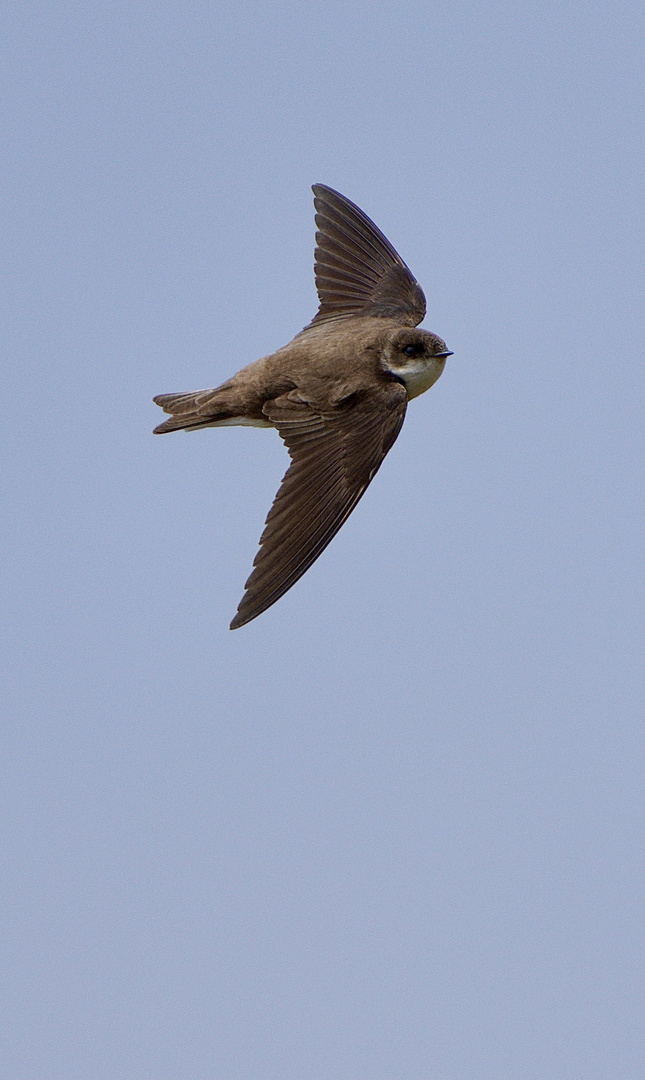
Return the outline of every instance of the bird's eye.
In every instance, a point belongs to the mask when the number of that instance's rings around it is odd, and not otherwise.
[[[412,357],[418,355],[420,351],[419,345],[409,344],[402,350],[407,356]]]

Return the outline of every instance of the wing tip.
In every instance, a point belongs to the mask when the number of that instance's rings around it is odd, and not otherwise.
[[[256,616],[253,615],[245,616],[238,610],[238,611],[232,620],[229,626],[229,630],[233,630],[237,629],[241,627],[250,621]]]
[[[373,227],[379,231],[374,224],[361,209],[358,205],[340,192],[329,186],[321,183],[317,183],[312,185],[311,189],[314,195],[314,203],[318,200],[322,202],[326,202],[328,206],[336,210],[343,209],[353,211],[361,219],[366,219]],[[320,209],[317,205],[315,209]]]
[[[229,625],[229,630],[235,630],[247,624],[256,618],[275,603],[279,596],[267,602],[258,603],[256,598],[254,602],[247,588],[239,604],[235,615]]]

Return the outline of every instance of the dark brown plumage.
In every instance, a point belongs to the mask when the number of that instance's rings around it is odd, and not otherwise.
[[[449,351],[437,335],[414,329],[425,315],[425,297],[416,280],[382,233],[358,207],[330,188],[315,184],[316,233],[315,274],[320,306],[314,320],[285,347],[245,368],[218,388],[186,394],[160,395],[153,400],[172,416],[154,432],[240,424],[275,427],[287,446],[292,461],[269,513],[251,575],[231,628],[242,626],[274,604],[305,572],[325,548],[355,507],[400,431],[408,400],[427,389],[441,375]]]
[[[311,324],[341,316],[354,315],[395,318],[403,325],[416,326],[425,318],[426,304],[424,293],[406,265],[383,234],[358,207],[336,192],[322,185],[313,185],[316,227],[315,272],[316,286],[320,301],[319,310]]]

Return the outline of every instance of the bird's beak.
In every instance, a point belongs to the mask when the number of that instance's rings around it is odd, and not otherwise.
[[[449,356],[455,354],[451,351],[445,351],[434,355],[436,359],[437,358],[445,358]]]

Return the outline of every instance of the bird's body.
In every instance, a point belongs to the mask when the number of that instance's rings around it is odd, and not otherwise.
[[[188,394],[162,395],[155,398],[155,402],[174,415],[172,419],[158,426],[155,433],[209,426],[229,426],[235,424],[273,427],[263,410],[266,403],[293,389],[341,400],[366,385],[386,384],[392,381],[393,370],[384,367],[384,349],[394,336],[405,344],[433,345],[438,340],[426,332],[414,329],[402,330],[400,322],[392,319],[360,318],[353,317],[341,326],[326,322],[301,332],[287,345],[245,367],[221,386]],[[410,399],[427,389],[441,374],[444,362],[423,356],[405,358],[406,363],[400,363],[396,373],[404,380]]]
[[[221,386],[188,394],[159,395],[155,400],[172,417],[157,427],[155,432],[236,425],[276,427],[293,459],[269,515],[246,591],[231,628],[245,624],[279,599],[306,570],[334,536],[360,498],[399,433],[408,400],[427,390],[442,373],[449,350],[437,335],[415,328],[426,312],[423,294],[411,273],[383,235],[357,207],[333,190],[316,184],[317,233],[316,282],[321,302],[317,317],[286,346],[244,368]]]

